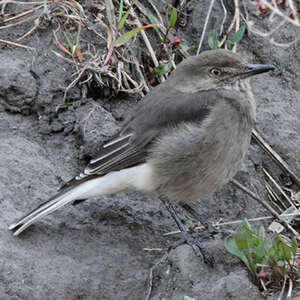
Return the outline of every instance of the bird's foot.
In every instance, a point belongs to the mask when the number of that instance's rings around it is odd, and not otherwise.
[[[174,220],[183,235],[185,241],[188,245],[192,247],[197,256],[201,258],[203,262],[210,265],[211,266],[213,266],[214,262],[213,258],[206,250],[202,245],[202,244],[198,235],[198,237],[193,236],[192,234],[188,232],[182,223],[175,210],[175,209],[171,203],[166,198],[162,197],[160,199],[164,204]]]
[[[190,246],[198,257],[205,263],[213,267],[214,263],[214,257],[210,254],[209,253],[202,244],[201,240],[200,240],[199,236],[195,236],[188,232],[183,232],[182,230],[182,233],[184,237],[185,242]]]

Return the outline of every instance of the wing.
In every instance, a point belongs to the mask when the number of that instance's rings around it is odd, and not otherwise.
[[[90,162],[82,173],[66,184],[68,186],[75,181],[81,182],[95,176],[102,176],[112,171],[115,171],[134,166],[145,162],[147,155],[152,143],[162,135],[167,128],[175,127],[182,122],[196,121],[200,123],[205,119],[213,105],[220,99],[219,92],[216,90],[200,91],[196,93],[186,93],[180,92],[175,89],[170,90],[168,86],[162,84],[150,92],[137,107],[129,120],[118,134],[108,142],[102,145],[99,155]]]

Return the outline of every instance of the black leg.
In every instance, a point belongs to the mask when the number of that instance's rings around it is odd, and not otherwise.
[[[204,226],[207,232],[208,232],[210,237],[212,237],[217,233],[211,224],[209,224],[205,218],[201,215],[193,208],[187,204],[182,204],[181,206],[192,216]]]
[[[188,212],[198,221],[207,229],[209,229],[209,225],[207,221],[193,208],[187,204],[182,204],[181,206]]]
[[[160,197],[161,200],[164,204],[179,228],[183,235],[188,245],[190,245],[196,254],[198,256],[206,263],[212,266],[213,266],[214,261],[213,257],[210,256],[202,245],[199,239],[194,237],[189,233],[187,231],[178,216],[173,206],[169,201],[169,200],[164,197]]]

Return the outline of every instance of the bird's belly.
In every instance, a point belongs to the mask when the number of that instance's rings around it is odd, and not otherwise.
[[[161,148],[156,150],[155,160],[149,161],[154,167],[156,178],[160,183],[159,192],[166,195],[171,201],[185,203],[200,198],[206,198],[212,195],[235,175],[246,152],[249,146],[251,129],[239,135],[240,130],[235,130],[231,128],[227,133],[226,138],[222,135],[219,136],[215,135],[212,137],[205,135],[205,139],[199,138],[196,142],[194,137],[187,134],[180,137],[174,136],[173,141],[169,136],[164,147],[160,146]]]

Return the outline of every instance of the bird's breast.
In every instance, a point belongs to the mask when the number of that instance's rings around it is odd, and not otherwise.
[[[160,188],[160,192],[165,194],[172,200],[176,202],[187,202],[199,198],[206,198],[210,196],[233,177],[237,171],[244,156],[247,151],[250,141],[252,125],[252,120],[250,120],[241,113],[237,113],[236,109],[225,104],[223,108],[221,104],[216,110],[213,110],[205,120],[199,124],[194,122],[181,124],[175,128],[171,129],[160,138],[153,147],[149,162],[153,167],[156,179],[159,183]]]

